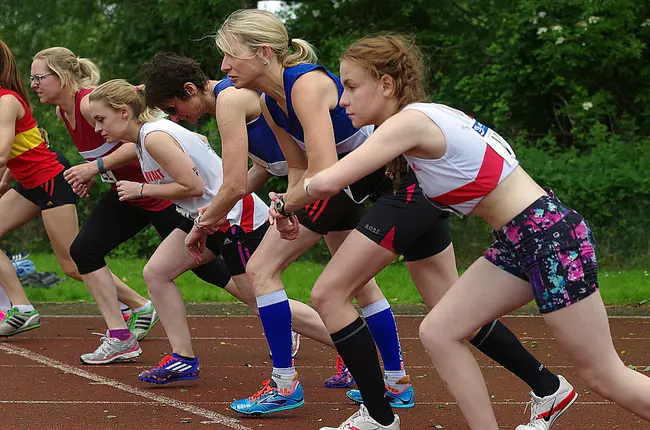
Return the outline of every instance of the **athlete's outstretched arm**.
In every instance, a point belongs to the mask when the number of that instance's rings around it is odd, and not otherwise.
[[[7,94],[0,97],[0,168],[6,167],[6,164],[9,159],[15,136],[15,125],[18,118],[23,110],[21,103],[13,95]]]
[[[314,198],[321,199],[335,194],[342,189],[384,166],[394,159],[402,155],[416,150],[424,153],[434,152],[439,145],[444,146],[444,139],[440,139],[441,134],[436,132],[437,126],[417,111],[402,111],[387,120],[358,148],[332,166],[315,175],[305,186],[305,191]]]
[[[103,166],[105,171],[109,171],[129,164],[138,161],[135,149],[135,144],[128,142],[123,144],[109,155],[102,157]],[[68,169],[64,172],[64,177],[68,183],[74,187],[87,183],[99,173],[99,160],[81,163]]]
[[[222,144],[223,182],[214,198],[201,217],[201,224],[206,226],[216,224],[227,215],[237,202],[247,194],[248,146],[248,136],[246,126],[247,111],[249,106],[259,109],[257,92],[245,89],[237,89],[230,87],[222,91],[218,96],[216,102],[216,117]]]
[[[146,136],[143,143],[147,151],[151,156],[176,182],[165,184],[146,184],[142,191],[142,196],[173,200],[201,196],[204,192],[204,182],[190,157],[183,151],[178,143],[167,133],[160,131],[153,131]],[[128,200],[140,197],[141,184],[127,181],[119,181],[117,185],[120,200]]]

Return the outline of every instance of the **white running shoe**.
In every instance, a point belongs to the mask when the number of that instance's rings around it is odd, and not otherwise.
[[[0,337],[8,337],[26,331],[40,327],[40,315],[38,311],[34,310],[27,312],[22,312],[18,310],[19,309],[15,307],[2,312],[2,317],[0,321]]]
[[[101,339],[101,344],[94,352],[81,355],[80,359],[82,363],[91,365],[106,364],[116,361],[124,361],[134,359],[140,355],[142,351],[135,335],[131,334],[130,338],[126,341],[122,341],[116,338],[110,338],[107,333]]]
[[[127,326],[131,332],[135,335],[138,341],[143,340],[159,320],[158,314],[152,304],[149,310],[139,312],[133,311],[127,322]]]
[[[531,392],[531,409],[530,422],[525,425],[519,425],[515,430],[549,430],[557,419],[574,403],[578,396],[573,387],[563,376],[558,375],[560,382],[560,386],[554,394],[541,398]]]
[[[400,420],[398,416],[394,414],[394,422],[387,426],[382,425],[378,423],[370,416],[364,404],[360,405],[360,409],[339,426],[335,428],[333,427],[323,427],[319,430],[400,430]]]

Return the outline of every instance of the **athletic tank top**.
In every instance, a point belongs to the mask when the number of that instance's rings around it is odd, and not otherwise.
[[[15,97],[21,104],[25,112],[24,116],[15,122],[15,134],[9,157],[7,162],[7,166],[16,181],[23,185],[27,189],[34,188],[55,177],[64,170],[64,166],[58,161],[55,153],[49,150],[48,146],[41,136],[30,108],[17,92],[0,87],[0,97],[7,95]]]
[[[274,122],[289,133],[300,148],[305,152],[304,131],[294,111],[291,96],[293,87],[298,77],[315,70],[320,70],[326,73],[337,85],[339,101],[343,92],[343,87],[339,78],[320,65],[303,63],[292,67],[284,68],[283,79],[288,115],[284,113],[277,102],[266,94],[265,101]],[[334,131],[337,153],[342,154],[348,153],[363,143],[373,131],[374,126],[365,126],[359,129],[355,128],[345,112],[337,103],[336,107],[329,111]]]
[[[75,128],[72,127],[65,117],[64,109],[60,109],[61,116],[71,137],[81,156],[88,161],[92,161],[101,156],[105,156],[111,153],[123,144],[120,142],[106,142],[100,133],[95,132],[94,128],[83,116],[81,112],[80,105],[83,98],[88,94],[92,92],[92,89],[81,89],[75,95]],[[116,182],[120,180],[124,180],[136,182],[145,182],[142,172],[138,163],[134,162],[125,166],[117,168],[100,175],[102,181],[110,184],[112,189],[116,190]],[[138,199],[129,202],[148,211],[159,211],[166,208],[172,204],[170,201],[153,198]]]
[[[288,168],[283,154],[273,132],[268,125],[263,115],[246,124],[248,139],[248,151],[249,155],[254,161],[262,166],[271,174],[275,176],[284,176],[288,175]],[[214,89],[214,94],[216,98],[222,90],[235,85],[228,76],[227,77],[218,82]]]
[[[414,110],[424,113],[440,128],[445,138],[446,146],[444,155],[438,159],[426,159],[403,155],[415,173],[424,192],[430,200],[442,209],[450,211],[462,216],[470,213],[480,202],[489,193],[515,170],[519,163],[509,144],[497,133],[463,112],[441,104],[429,103],[415,103],[405,107],[404,110]]]
[[[223,181],[222,163],[220,158],[211,147],[207,145],[192,132],[173,122],[165,119],[161,119],[146,123],[140,128],[139,140],[136,149],[144,177],[151,184],[166,184],[176,182],[156,161],[148,152],[144,144],[145,139],[148,134],[157,131],[165,132],[174,139],[191,159],[195,166],[196,171],[204,181],[204,192],[202,196],[174,200],[178,211],[184,216],[193,220],[198,214],[199,208],[209,205],[216,194]],[[246,232],[252,231],[265,223],[268,216],[268,206],[252,192],[234,205],[226,217],[227,223],[219,228],[224,231],[233,225],[238,225]]]

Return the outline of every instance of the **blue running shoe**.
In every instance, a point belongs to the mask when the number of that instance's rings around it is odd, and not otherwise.
[[[278,389],[277,384],[272,379],[264,381],[261,389],[249,398],[233,401],[230,406],[233,411],[246,415],[263,415],[298,408],[304,404],[304,398],[302,386],[297,379],[294,380],[291,391]]]
[[[192,360],[183,359],[175,353],[164,357],[155,368],[141,372],[137,377],[142,381],[157,384],[165,384],[178,381],[197,379],[201,370],[197,356]]]
[[[395,387],[386,384],[386,396],[388,399],[391,407],[396,408],[411,408],[415,406],[414,395],[414,391],[412,385],[408,382]],[[345,393],[349,399],[358,404],[362,404],[363,400],[359,390],[350,390]]]

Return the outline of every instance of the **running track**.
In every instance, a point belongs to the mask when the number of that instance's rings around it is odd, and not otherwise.
[[[0,395],[0,429],[62,430],[81,429],[293,429],[308,430],[337,425],[358,409],[344,397],[344,391],[321,388],[323,379],[331,374],[335,356],[333,352],[309,340],[303,340],[297,363],[306,395],[306,404],[301,408],[263,419],[238,417],[227,406],[232,399],[252,394],[270,373],[268,352],[259,321],[252,317],[194,317],[190,319],[195,349],[202,362],[202,379],[184,384],[155,387],[139,382],[136,377],[139,371],[155,364],[168,349],[161,325],[157,326],[141,344],[144,353],[136,362],[104,366],[84,366],[79,363],[79,354],[93,350],[100,339],[91,333],[104,331],[100,317],[44,317],[41,328],[0,342],[0,367],[3,389]],[[566,376],[574,385],[580,395],[577,402],[555,425],[553,429],[649,429],[649,425],[622,409],[587,391],[539,317],[511,317],[503,320],[551,369]],[[417,337],[417,330],[421,317],[399,317],[398,321],[406,363],[416,391],[417,406],[412,410],[398,411],[402,419],[402,430],[429,429],[467,429],[458,409],[431,365]],[[524,384],[486,358],[479,356],[501,428],[512,429],[529,418],[525,408],[529,397]],[[616,346],[628,365],[633,365],[650,376],[650,318],[612,318],[610,322]]]

